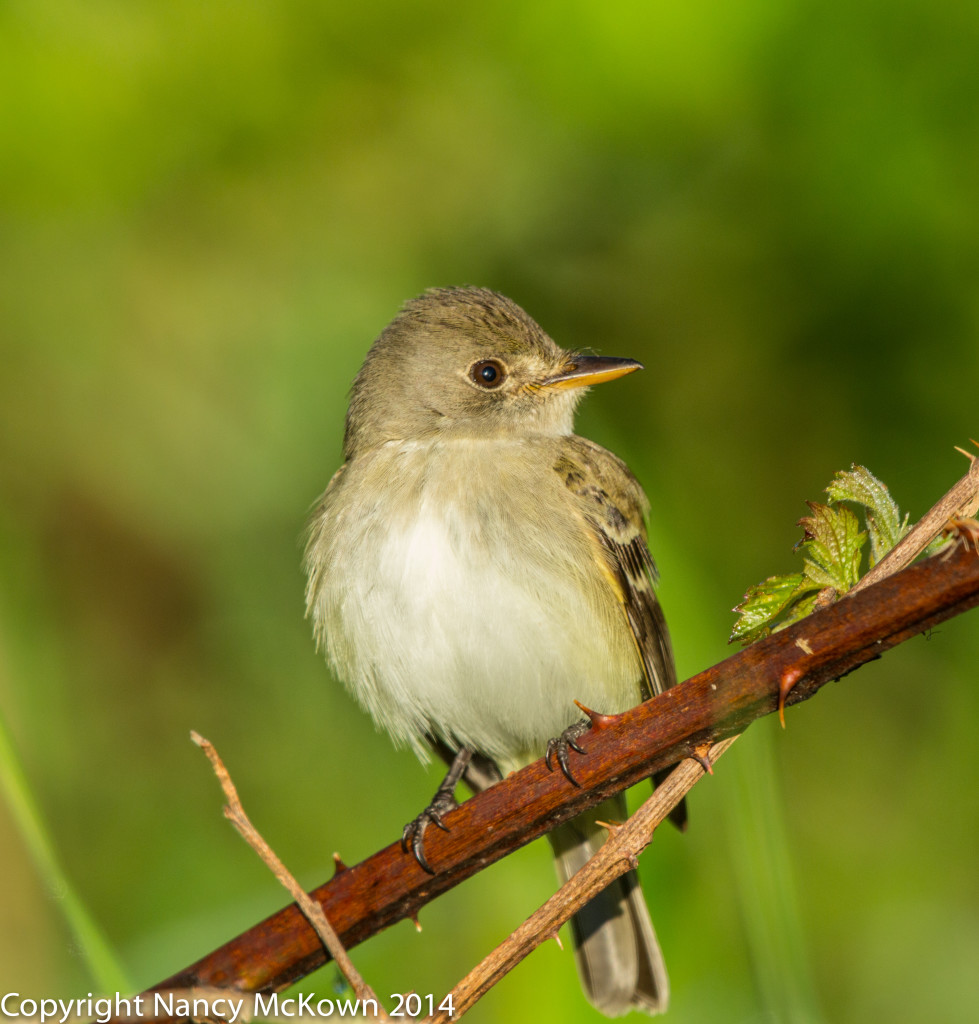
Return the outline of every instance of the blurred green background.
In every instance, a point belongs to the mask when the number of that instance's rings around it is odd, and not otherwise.
[[[979,10],[974,3],[849,2],[373,4],[7,0],[0,14],[0,709],[24,782],[0,808],[0,991],[71,998],[99,988],[64,914],[77,895],[135,988],[158,981],[286,902],[283,894],[220,816],[221,793],[187,734],[194,727],[219,745],[255,822],[308,886],[327,878],[334,849],[352,864],[393,839],[430,796],[438,776],[391,747],[327,674],[304,623],[299,540],[306,512],[338,464],[346,391],[371,341],[404,300],[431,285],[482,284],[511,294],[562,344],[642,359],[647,371],[590,395],[578,427],[628,460],[653,500],[651,534],[682,677],[725,657],[732,608],[750,582],[795,567],[796,520],[839,468],[866,463],[915,519],[967,468],[952,446],[979,435],[975,385],[979,376]],[[759,722],[692,797],[688,836],[663,830],[641,867],[673,979],[672,1021],[963,1021],[979,1007],[979,765],[974,755],[978,618],[974,612],[908,644],[788,714],[788,731]],[[354,952],[377,991],[444,992],[554,889],[547,850],[536,843],[423,911],[421,936],[405,922]],[[570,954],[548,943],[473,1010],[471,1021],[597,1020],[578,992]],[[16,819],[25,792],[44,821],[65,878],[52,880]],[[330,994],[330,968],[302,987]]]

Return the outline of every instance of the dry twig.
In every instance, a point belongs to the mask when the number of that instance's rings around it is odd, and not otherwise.
[[[320,905],[309,896],[249,820],[230,775],[213,745],[196,731],[191,731],[191,738],[205,753],[228,801],[223,810],[226,817],[291,895],[354,991],[359,999],[376,1000],[376,996],[357,971]],[[378,1018],[385,1021],[390,1019],[382,1013]]]
[[[454,1011],[453,1018],[438,1012],[432,1019],[434,1024],[440,1024],[459,1017],[531,952],[549,938],[556,936],[559,928],[594,896],[631,868],[636,866],[638,855],[651,841],[655,830],[693,786],[736,740],[736,735],[716,744],[708,751],[682,761],[628,820],[612,829],[600,851],[532,915],[455,986],[451,994]]]

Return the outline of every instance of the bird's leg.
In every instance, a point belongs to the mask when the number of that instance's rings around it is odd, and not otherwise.
[[[442,820],[442,816],[458,806],[454,793],[455,788],[465,771],[473,755],[472,747],[461,747],[455,755],[448,772],[436,791],[429,805],[414,819],[404,826],[401,843],[404,852],[411,851],[419,865],[428,873],[435,874],[424,856],[423,843],[423,836],[429,824],[434,823],[444,831],[449,831]]]

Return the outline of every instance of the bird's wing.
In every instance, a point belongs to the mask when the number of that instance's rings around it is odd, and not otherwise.
[[[554,467],[575,499],[577,507],[593,532],[597,551],[619,600],[633,637],[643,668],[644,700],[676,683],[676,673],[671,643],[664,615],[654,592],[657,570],[647,545],[644,518],[648,504],[641,487],[626,465],[612,453],[583,438],[572,436],[563,439]]]

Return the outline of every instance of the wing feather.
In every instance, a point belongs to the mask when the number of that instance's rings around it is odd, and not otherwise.
[[[640,486],[626,465],[610,452],[583,438],[568,437],[554,466],[578,501],[580,510],[592,530],[605,564],[607,574],[614,586],[636,646],[643,669],[643,700],[675,684],[676,674],[668,628],[654,589],[658,574],[647,545],[644,518],[648,505]]]

